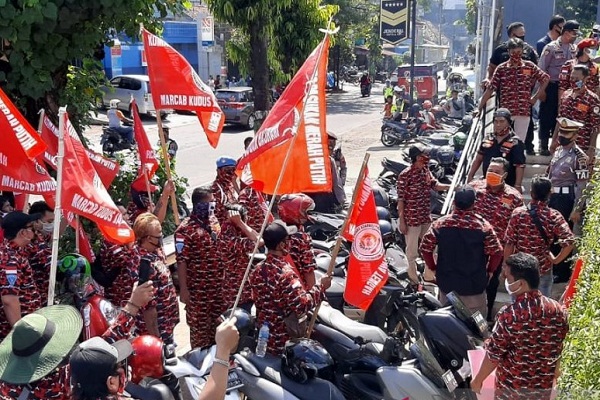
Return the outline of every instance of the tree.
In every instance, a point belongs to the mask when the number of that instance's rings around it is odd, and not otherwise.
[[[582,30],[591,30],[591,27],[595,24],[597,9],[597,1],[587,0],[556,0],[556,12],[561,15],[562,15],[567,19],[576,19],[581,24]]]
[[[38,109],[45,108],[49,116],[56,121],[59,106],[68,102],[71,120],[77,128],[84,123],[96,95],[98,86],[102,79],[102,70],[99,60],[103,58],[103,45],[111,41],[107,34],[111,28],[115,32],[123,32],[132,38],[137,35],[140,22],[153,32],[161,29],[159,18],[166,16],[168,12],[180,13],[188,0],[133,0],[116,2],[112,0],[0,0],[0,37],[4,45],[0,51],[0,82],[11,98],[19,105],[27,119],[36,126]]]
[[[466,0],[466,15],[463,21],[468,33],[471,35],[476,35],[477,25],[478,11],[477,0]]]

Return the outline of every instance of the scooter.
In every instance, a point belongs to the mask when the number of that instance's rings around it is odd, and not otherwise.
[[[124,139],[120,133],[116,130],[107,126],[103,126],[102,131],[101,144],[103,152],[111,156],[112,156],[117,152],[126,150],[130,150],[134,147],[132,143]]]
[[[398,119],[401,115],[398,116],[391,119],[384,119],[382,123],[380,140],[384,146],[391,147],[405,143],[423,134],[427,126],[427,124],[422,120],[418,118],[412,118],[408,120],[402,119]]]
[[[370,96],[371,88],[371,84],[361,84],[361,88],[360,86],[361,92],[361,96],[364,97]]]

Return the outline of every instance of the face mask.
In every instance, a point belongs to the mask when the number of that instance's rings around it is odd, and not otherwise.
[[[512,296],[516,294],[521,288],[521,286],[520,285],[518,289],[513,290],[512,287],[515,283],[519,282],[520,281],[515,281],[512,283],[508,283],[507,279],[506,281],[505,279],[505,288],[508,294]]]
[[[582,80],[577,80],[579,81],[574,81],[574,85],[575,85],[577,89],[581,89],[583,87],[584,83]]]
[[[565,146],[570,144],[571,142],[572,144],[572,140],[573,139],[562,136],[558,136],[558,141],[561,146]]]
[[[430,161],[430,157],[424,156],[421,157],[422,162],[424,165],[428,165],[429,161]]]
[[[196,204],[192,212],[195,215],[199,218],[204,220],[209,219],[212,215],[213,217],[216,207],[216,202],[212,201],[213,202],[201,202]]]
[[[509,133],[510,129],[509,127],[506,127],[501,130],[502,131],[496,132],[493,133],[497,136],[503,136]]]
[[[8,213],[6,212],[0,212],[0,218],[4,218]]]
[[[592,59],[596,58],[598,50],[596,49],[590,48],[588,53],[590,58]]]
[[[42,231],[45,233],[49,234],[53,233],[54,224],[52,223],[42,223]]]
[[[504,176],[493,172],[487,172],[486,175],[486,181],[487,185],[491,187],[495,187],[501,185],[503,182]]]
[[[513,53],[515,54],[510,54],[510,58],[511,60],[516,62],[517,61],[521,60],[522,56],[522,55],[518,53]]]
[[[525,35],[521,36],[514,36],[517,38],[523,41],[525,41]]]

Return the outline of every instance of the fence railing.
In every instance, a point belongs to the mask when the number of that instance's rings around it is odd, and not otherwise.
[[[456,188],[466,184],[467,177],[473,161],[477,155],[477,152],[483,140],[487,133],[491,133],[493,129],[493,114],[495,109],[496,99],[493,95],[488,101],[482,114],[475,118],[456,169],[455,173],[443,205],[441,214],[444,215],[448,214],[452,207]]]

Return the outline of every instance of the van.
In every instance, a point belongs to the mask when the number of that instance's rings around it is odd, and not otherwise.
[[[152,95],[150,83],[148,75],[120,75],[112,78],[109,82],[109,86],[103,86],[100,88],[103,92],[102,101],[102,108],[109,108],[110,100],[115,99],[119,99],[118,109],[128,112],[131,118],[131,107],[130,103],[132,98],[136,101],[140,115],[146,115],[153,116],[157,114],[152,99]],[[165,113],[172,110],[161,110],[161,114]]]

